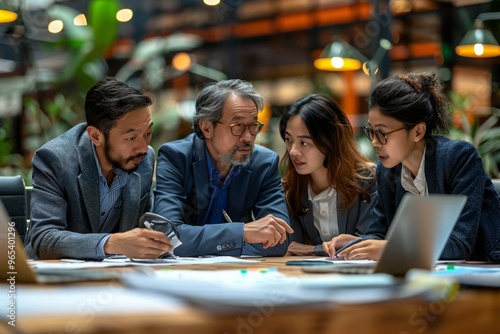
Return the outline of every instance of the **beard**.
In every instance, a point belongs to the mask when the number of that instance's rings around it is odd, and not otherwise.
[[[137,170],[138,166],[139,168],[140,163],[134,163],[133,167],[127,167],[128,163],[134,159],[138,158],[143,157],[147,154],[145,153],[141,153],[131,157],[127,158],[126,158],[124,162],[123,159],[119,160],[113,156],[113,150],[111,146],[110,147],[109,142],[107,139],[104,145],[104,150],[105,156],[108,161],[113,167],[114,168],[118,168],[127,172],[130,174]]]
[[[249,161],[253,150],[252,144],[249,142],[245,142],[240,145],[235,147],[229,152],[222,154],[220,157],[223,162],[229,163],[236,166],[242,165],[246,165]],[[239,158],[237,157],[237,153],[238,149],[243,148],[247,148],[247,147],[251,149],[249,154],[247,155],[243,155]]]

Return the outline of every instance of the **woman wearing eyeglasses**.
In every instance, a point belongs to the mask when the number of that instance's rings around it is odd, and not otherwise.
[[[368,127],[364,130],[379,156],[377,171],[378,202],[374,214],[374,220],[370,225],[363,241],[345,249],[337,255],[349,259],[378,259],[385,244],[384,239],[399,204],[404,194],[408,192],[418,196],[426,196],[430,194],[460,194],[468,196],[467,202],[441,254],[441,259],[458,260],[476,260],[500,262],[500,201],[489,176],[485,173],[481,159],[476,149],[471,143],[464,141],[454,141],[436,134],[447,132],[448,120],[447,102],[435,74],[418,74],[414,73],[385,79],[378,84],[369,98],[369,108]],[[323,245],[328,254],[334,252],[355,237],[343,235]]]
[[[295,102],[282,117],[280,123],[280,134],[286,145],[286,152],[281,163],[285,170],[283,181],[293,232],[288,250],[288,255],[326,255],[321,244],[340,234],[363,235],[367,229],[375,203],[374,198],[376,190],[374,164],[360,154],[357,148],[352,127],[347,117],[334,100],[325,96],[313,94],[305,97]]]

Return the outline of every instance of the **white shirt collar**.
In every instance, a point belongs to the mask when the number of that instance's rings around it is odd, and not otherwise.
[[[413,179],[411,171],[407,167],[403,165],[401,175],[401,184],[405,190],[419,196],[424,196],[428,195],[427,184],[425,174],[425,157],[426,147],[424,150],[420,166],[416,177]]]
[[[337,193],[335,188],[331,187],[316,195],[314,194],[309,183],[308,190],[308,196],[312,205],[314,225],[319,233],[320,237],[323,242],[329,241],[335,236],[339,235],[339,231],[337,213]]]

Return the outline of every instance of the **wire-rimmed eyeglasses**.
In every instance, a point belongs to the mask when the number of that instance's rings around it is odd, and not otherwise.
[[[246,130],[248,128],[251,135],[256,136],[261,130],[264,125],[264,124],[258,121],[250,125],[240,124],[241,123],[232,124],[228,124],[218,121],[216,122],[222,124],[231,128],[231,134],[235,136],[239,136],[243,134]]]

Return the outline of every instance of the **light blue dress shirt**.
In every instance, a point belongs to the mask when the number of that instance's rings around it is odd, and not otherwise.
[[[100,228],[99,232],[111,232],[115,226],[120,216],[122,200],[121,199],[121,191],[127,181],[127,172],[118,168],[114,168],[113,170],[116,174],[112,182],[109,186],[100,166],[94,146],[93,147],[93,154],[99,174],[99,188],[100,210],[100,220],[99,218]],[[97,247],[96,252],[98,257],[103,258],[105,257],[104,246],[105,243],[112,234],[108,234],[102,238]]]

